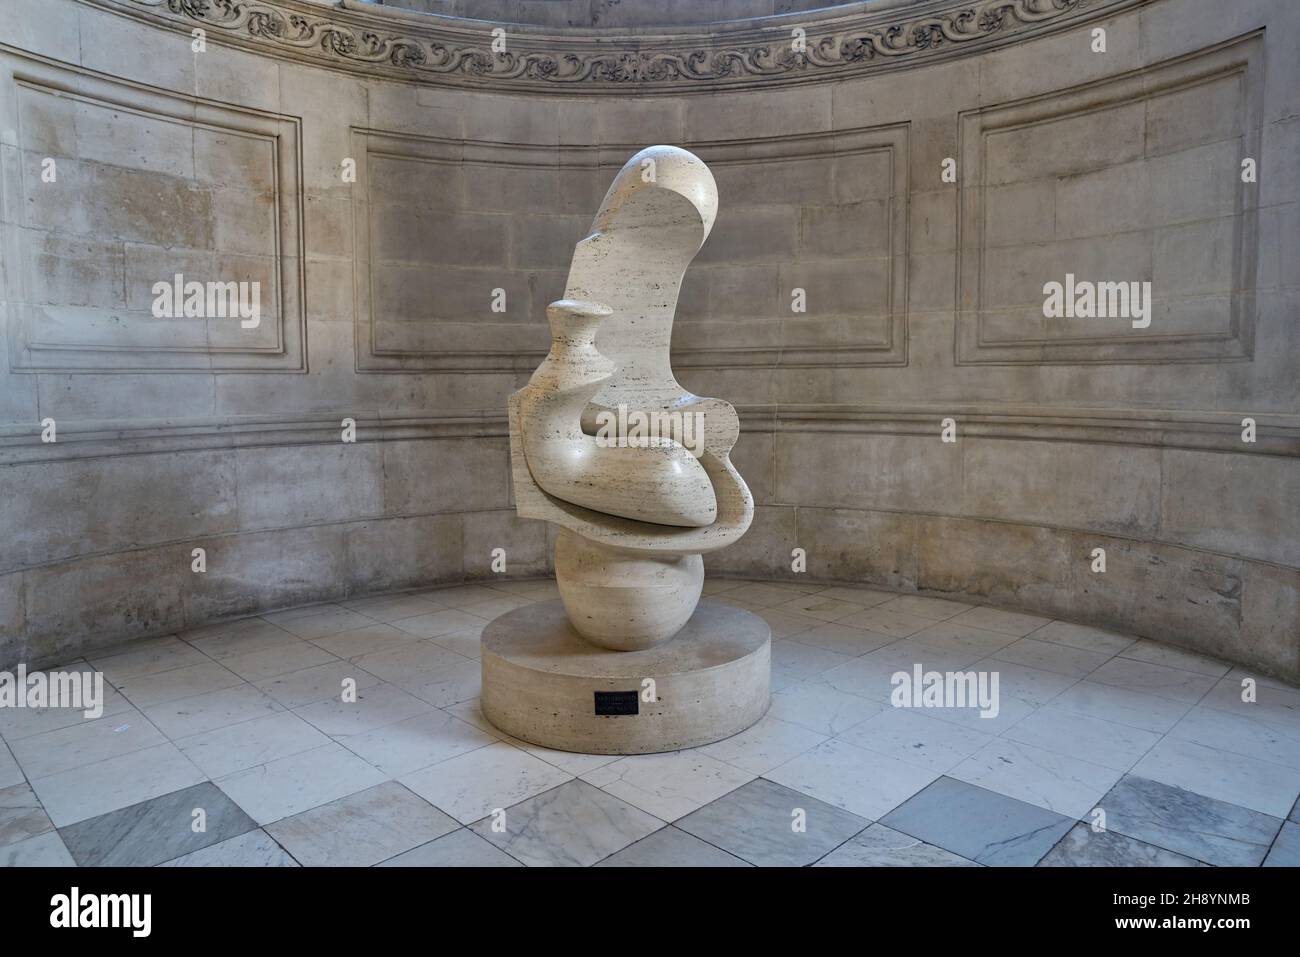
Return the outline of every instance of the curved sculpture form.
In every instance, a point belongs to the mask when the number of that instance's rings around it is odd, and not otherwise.
[[[553,344],[547,357],[509,404],[513,480],[518,514],[557,523],[556,574],[565,609],[575,629],[593,644],[620,650],[642,650],[669,639],[683,627],[698,604],[703,578],[702,554],[738,540],[753,519],[753,497],[728,457],[739,435],[738,415],[728,402],[692,395],[676,382],[668,361],[672,324],[682,276],[710,232],[717,210],[717,189],[708,167],[695,155],[672,146],[651,146],[634,155],[616,176],[594,218],[591,233],[576,245],[564,297],[547,308]]]

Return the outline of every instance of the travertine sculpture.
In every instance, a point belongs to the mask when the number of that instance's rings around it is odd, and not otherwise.
[[[765,713],[770,697],[770,628],[762,618],[734,606],[701,600],[704,553],[737,541],[753,519],[753,498],[728,458],[740,432],[735,410],[725,401],[696,397],[677,384],[669,364],[670,331],[682,276],[711,230],[717,208],[716,185],[706,165],[688,151],[656,145],[633,156],[613,180],[588,235],[576,246],[564,298],[548,307],[553,346],[528,383],[509,399],[512,468],[518,513],[558,524],[555,566],[562,601],[525,606],[498,617],[483,630],[481,710],[492,723],[513,736],[550,748],[597,753],[646,753],[701,745],[745,730]]]
[[[754,516],[751,494],[728,458],[738,436],[738,419],[730,403],[694,396],[676,382],[669,363],[671,329],[682,276],[710,232],[717,209],[717,189],[708,167],[692,153],[670,146],[653,146],[633,156],[614,179],[595,218],[590,235],[576,245],[564,298],[548,307],[553,347],[528,384],[510,399],[513,476],[519,515],[549,520],[561,526],[555,560],[558,585],[572,624],[589,642],[624,651],[649,647],[675,635],[695,611],[703,581],[702,553],[731,544],[745,532]]]

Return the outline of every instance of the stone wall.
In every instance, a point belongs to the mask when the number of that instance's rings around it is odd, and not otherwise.
[[[1296,265],[1300,242],[1300,9],[1285,0],[1107,0],[1075,6],[1024,0],[1015,23],[966,37],[949,0],[914,5],[931,19],[911,20],[890,3],[858,35],[830,14],[807,14],[809,37],[834,36],[802,65],[773,57],[800,14],[673,37],[709,52],[663,72],[648,39],[636,47],[628,77],[605,67],[612,38],[521,37],[527,50],[574,45],[558,72],[441,66],[431,44],[450,30],[470,49],[488,40],[432,17],[327,8],[297,0],[248,0],[233,21],[196,19],[149,0],[14,0],[0,31],[0,214],[5,360],[0,362],[0,664],[51,662],[108,642],[296,602],[489,575],[492,549],[506,548],[509,575],[544,573],[550,560],[545,527],[512,517],[503,404],[545,351],[544,305],[561,293],[568,259],[614,171],[640,146],[663,141],[696,150],[716,171],[722,213],[682,292],[673,360],[686,387],[736,403],[744,426],[736,458],[760,505],[753,531],[709,563],[718,572],[789,576],[791,549],[806,549],[809,575],[985,599],[1135,632],[1300,678],[1300,301]],[[1041,286],[1070,272],[1082,279],[1152,282],[1152,321],[1044,319]],[[259,280],[262,321],[156,319],[151,286],[179,272],[197,280]],[[317,11],[308,42],[255,27],[250,10]],[[330,26],[381,37],[375,49],[342,41]],[[908,45],[890,53],[889,17],[907,24]],[[1257,160],[1258,183],[1242,182],[1241,159]],[[924,40],[933,21],[962,39]],[[207,572],[191,571],[193,548],[207,549]],[[206,51],[191,48],[194,26],[208,30]],[[1106,549],[1106,573],[1091,571],[1094,548]],[[55,420],[57,442],[41,442],[42,420]],[[355,420],[356,443],[341,442],[343,419]],[[1106,53],[1090,49],[1095,28],[1106,29]],[[1255,420],[1256,442],[1241,441],[1244,417]],[[957,441],[941,441],[942,420],[953,419]]]

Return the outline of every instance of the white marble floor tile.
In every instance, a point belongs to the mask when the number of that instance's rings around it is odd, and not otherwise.
[[[177,739],[175,743],[188,758],[211,778],[217,778],[329,744],[329,738],[292,712],[281,712]]]
[[[945,722],[910,709],[885,707],[879,713],[839,735],[839,739],[853,745],[940,773],[946,772],[993,740],[992,735],[949,722]]]
[[[166,867],[295,867],[299,864],[263,830],[257,829],[239,836],[214,844],[160,865]]]
[[[374,619],[336,605],[313,614],[286,620],[278,620],[274,622],[299,638],[310,641],[336,633],[362,628],[374,623]]]
[[[49,832],[9,845],[0,847],[0,868],[13,867],[75,867],[76,865],[58,833],[54,831]]]
[[[389,781],[283,819],[267,826],[266,831],[304,866],[332,866],[363,867],[372,866],[458,829],[456,822],[398,783]]]
[[[1076,683],[1078,679],[1060,674],[1006,661],[996,658],[988,658],[972,666],[972,670],[998,674],[999,695],[1019,698],[1035,706],[1042,706],[1058,696]]]
[[[291,639],[270,649],[223,659],[222,664],[245,680],[252,682],[329,663],[337,657],[311,642]]]
[[[834,622],[865,610],[865,606],[816,594],[806,594],[774,606],[775,609],[789,613],[803,615],[827,622]]]
[[[322,747],[286,757],[219,779],[215,783],[249,815],[261,825],[267,824],[379,784],[387,779],[386,775],[339,745],[332,743]]]
[[[113,652],[107,656],[94,656],[89,659],[91,666],[104,673],[106,680],[116,686],[128,680],[188,666],[205,664],[211,660],[197,649],[173,636],[131,644]]]
[[[929,648],[957,653],[968,653],[982,658],[993,654],[1016,640],[1007,634],[979,628],[965,623],[959,617],[935,623],[909,637],[907,641]]]
[[[1016,641],[994,652],[991,657],[1044,671],[1053,672],[1076,679],[1085,677],[1105,664],[1113,656],[1060,643],[1040,640],[1034,637],[1027,637]]]
[[[952,618],[972,608],[971,604],[949,600],[917,595],[897,595],[885,606],[889,611],[938,621]]]
[[[950,777],[1074,818],[1080,818],[1087,814],[1123,774],[1119,771],[1000,737],[951,770]]]
[[[850,586],[840,585],[822,589],[816,595],[853,603],[863,607],[873,607],[892,600],[899,596],[895,593],[876,589],[865,586]]]
[[[857,628],[834,623],[823,623],[811,629],[801,631],[790,636],[802,644],[807,644],[855,657],[892,643],[897,640],[892,637]]]
[[[205,663],[187,666],[168,671],[127,678],[117,685],[118,691],[138,708],[145,708],[149,706],[235,686],[243,683],[243,679],[218,663],[205,659]]]
[[[1110,660],[1087,677],[1089,681],[1146,693],[1190,704],[1198,702],[1216,684],[1213,677],[1166,666],[1118,657]]]
[[[1300,770],[1166,736],[1133,769],[1133,774],[1277,817],[1285,819],[1300,796]]]
[[[988,607],[975,607],[954,618],[953,621],[987,630],[1000,632],[1016,637],[1022,637],[1048,624],[1051,619],[1027,614]]]
[[[459,610],[484,620],[490,621],[515,609],[532,603],[530,599],[502,594],[498,594],[487,600],[462,606]]]
[[[0,743],[0,788],[5,788],[23,783],[25,781],[25,777],[18,763],[5,744]]]
[[[583,780],[665,821],[676,820],[753,779],[756,775],[713,758],[697,750],[625,757],[582,775]]]
[[[786,611],[776,606],[758,610],[754,612],[770,625],[773,640],[778,640],[809,631],[823,624],[820,620],[803,615]]]
[[[1214,658],[1143,639],[1135,642],[1120,653],[1120,657],[1133,659],[1194,672],[1216,678],[1224,677],[1231,669],[1231,665]]]
[[[1280,687],[1274,684],[1255,682],[1247,676],[1220,679],[1201,703],[1215,709],[1237,714],[1267,723],[1280,729],[1295,730],[1300,729],[1300,690]]]
[[[472,825],[473,832],[529,866],[590,866],[663,827],[661,820],[583,781],[573,780],[508,808],[504,818],[505,830],[495,829],[492,817]]]
[[[83,708],[0,708],[0,737],[12,742],[34,735],[84,723],[95,718],[87,719]],[[105,680],[103,684],[103,717],[135,710],[134,706]],[[74,670],[88,671],[90,666],[83,664]]]
[[[387,682],[407,678],[414,673],[435,671],[466,661],[464,657],[429,641],[421,640],[409,647],[363,655],[355,660],[355,665]]]
[[[765,778],[870,820],[876,820],[916,794],[939,776],[937,772],[852,745],[840,739],[831,739],[764,775]]]
[[[1169,733],[1170,737],[1294,768],[1300,770],[1300,728],[1283,725],[1272,725],[1241,712],[1227,712],[1199,705],[1190,710]]]
[[[344,607],[374,620],[387,623],[434,612],[442,607],[425,597],[412,594],[399,594],[368,598],[343,603]]]
[[[728,599],[744,602],[754,608],[765,608],[777,606],[815,590],[815,586],[804,588],[787,583],[755,583],[746,583],[725,593]]]
[[[478,662],[481,658],[481,645],[482,627],[475,627],[461,630],[427,639],[432,643]]]
[[[889,610],[895,602],[890,602],[870,608],[841,619],[839,623],[864,629],[896,638],[904,638],[914,634],[934,624],[935,619]]]
[[[463,660],[449,666],[432,671],[421,671],[394,681],[411,694],[436,707],[445,708],[467,700],[478,698],[480,694],[482,667],[480,662],[475,660]]]
[[[432,710],[407,719],[358,734],[338,736],[337,741],[389,776],[398,777],[494,743],[497,738],[442,711]]]
[[[800,643],[796,636],[773,643],[771,653],[774,688],[812,677],[847,661],[852,660],[851,656]]]
[[[278,624],[303,618],[310,617],[341,609],[342,605],[332,602],[318,602],[275,611],[261,615],[262,619]]]
[[[33,780],[31,784],[54,824],[62,827],[200,783],[206,779],[204,774],[171,743],[167,742],[159,745]]]
[[[168,739],[138,710],[105,717],[15,741],[9,747],[28,778],[45,777],[64,771],[165,743]]]
[[[826,736],[796,724],[781,720],[770,712],[748,729],[736,735],[700,748],[703,753],[752,774],[761,775],[805,752],[826,740]]]
[[[883,706],[880,702],[861,696],[845,692],[815,678],[795,683],[772,693],[768,714],[783,721],[800,726],[826,737],[834,736],[878,713]]]
[[[1151,749],[1162,736],[1158,733],[1056,708],[1048,705],[1003,732],[1003,737],[1016,742],[1045,749],[1116,770],[1127,771]]]
[[[328,735],[355,735],[432,711],[434,706],[392,685],[384,683],[358,691],[355,700],[332,699],[311,704],[294,710],[298,715]]]
[[[409,633],[397,628],[390,624],[375,623],[363,628],[338,633],[314,640],[311,644],[339,658],[353,660],[364,655],[400,649],[420,640]]]
[[[214,730],[282,711],[284,707],[252,685],[241,684],[233,687],[147,707],[143,713],[169,738],[175,739]]]
[[[497,742],[399,777],[400,782],[432,804],[464,824],[472,823],[490,814],[495,808],[505,808],[571,780],[573,776],[508,744]]]
[[[283,629],[260,618],[251,618],[231,623],[228,629],[205,636],[188,639],[192,646],[210,658],[220,661],[238,656],[271,650],[285,644],[296,643],[298,639]]]
[[[255,686],[284,707],[295,708],[321,701],[341,699],[345,682],[359,691],[378,685],[381,680],[352,662],[338,661],[256,682]]]
[[[1055,620],[1030,634],[1036,640],[1056,643],[1113,656],[1134,643],[1134,638],[1106,630],[1059,620]]]
[[[1037,711],[1037,706],[1033,703],[1004,692],[999,687],[999,693],[993,703],[996,713],[987,713],[975,703],[963,708],[949,707],[925,708],[922,713],[938,720],[961,725],[972,730],[991,735],[1000,735],[1017,723],[1026,719]]]
[[[619,755],[603,755],[561,751],[538,746],[503,733],[489,725],[490,731],[484,731],[485,734],[494,734],[501,740],[563,771],[576,777],[620,759]]]
[[[1085,680],[1072,686],[1051,702],[1053,707],[1160,733],[1168,732],[1190,708],[1190,703],[1182,702],[1140,691],[1135,691]]]
[[[418,592],[419,597],[425,598],[445,607],[456,609],[501,597],[501,592],[483,585],[470,584],[466,585],[452,586]]]

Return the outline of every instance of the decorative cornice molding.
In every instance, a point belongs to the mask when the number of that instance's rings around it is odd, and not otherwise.
[[[797,404],[799,405],[739,405],[742,434],[809,433],[935,435],[944,416],[958,419],[966,438],[1010,439],[1128,445],[1300,458],[1300,414],[1257,413],[1257,443],[1245,447],[1240,439],[1242,413],[1127,409],[1075,409],[1036,407],[993,408],[973,405],[905,406]],[[42,444],[39,426],[0,425],[0,466],[124,455],[179,453],[339,443],[341,420],[346,416],[356,421],[357,443],[507,438],[506,410],[496,408],[417,415],[387,415],[371,411],[341,410],[332,415],[252,416],[175,421],[59,422],[57,443]]]
[[[826,79],[919,64],[1047,33],[1151,2],[1143,0],[932,0],[914,4],[842,8],[658,32],[610,33],[592,29],[552,32],[511,24],[507,52],[492,52],[492,23],[394,11],[348,0],[331,9],[305,0],[79,0],[85,3],[187,31],[201,26],[214,39],[335,69],[431,83],[546,92],[625,93],[630,89],[671,92]],[[793,29],[805,31],[804,49],[793,49]]]

